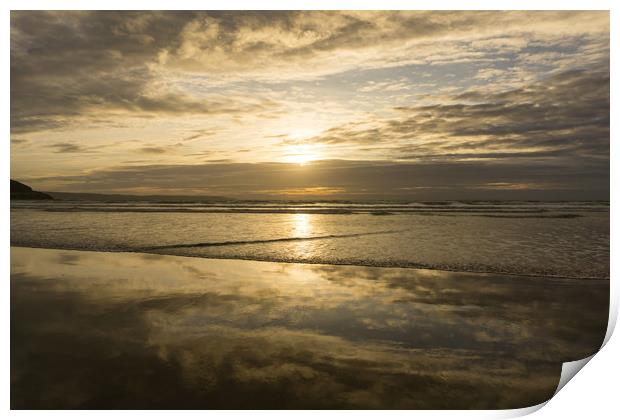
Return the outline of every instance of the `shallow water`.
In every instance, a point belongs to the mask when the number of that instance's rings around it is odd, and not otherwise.
[[[11,247],[11,408],[516,408],[537,404],[550,398],[557,386],[562,362],[587,357],[600,346],[607,326],[609,281],[603,280],[571,280],[390,268],[293,264],[187,258],[149,254],[85,252]]]
[[[106,203],[56,201],[52,202],[11,202],[11,245],[22,246],[85,250],[142,252],[203,257],[332,264],[430,268],[446,270],[587,278],[609,278],[609,205],[602,202],[571,202],[557,203],[507,202],[386,203],[372,204],[330,203]]]

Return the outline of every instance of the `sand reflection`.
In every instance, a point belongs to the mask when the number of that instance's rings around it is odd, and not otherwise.
[[[12,248],[11,281],[11,395],[13,408],[507,408],[534,405],[549,398],[556,387],[562,361],[585,357],[597,349],[606,330],[608,287],[607,282],[582,282],[463,274],[421,270],[289,264],[225,260],[210,260],[141,254],[96,253]],[[311,228],[309,219],[299,218],[299,231]]]

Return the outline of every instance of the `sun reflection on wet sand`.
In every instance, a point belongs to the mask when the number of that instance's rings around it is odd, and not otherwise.
[[[607,320],[608,283],[604,281],[574,281],[387,268],[271,263],[231,260],[212,260],[144,254],[127,254],[11,248],[11,408],[488,408],[515,408],[536,404],[550,398],[557,385],[562,362],[590,356],[601,343]],[[298,234],[311,234],[312,223],[308,215],[293,215]]]

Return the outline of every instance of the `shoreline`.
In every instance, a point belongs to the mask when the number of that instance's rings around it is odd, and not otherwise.
[[[461,269],[438,268],[422,264],[410,263],[406,264],[372,263],[364,263],[364,261],[354,262],[346,262],[300,261],[287,261],[272,259],[253,257],[255,258],[207,256],[154,252],[145,249],[127,250],[110,250],[86,249],[74,247],[57,247],[26,245],[15,245],[11,244],[9,248],[21,248],[42,249],[64,251],[91,252],[129,254],[144,254],[212,260],[246,261],[255,262],[291,264],[312,265],[342,266],[378,268],[387,269],[401,269],[424,270],[451,273],[456,273],[493,276],[492,275],[526,278],[536,278],[561,281],[565,280],[604,283],[610,283],[610,277],[566,276],[562,275],[527,273],[517,273],[505,271],[459,270]],[[163,246],[157,248],[166,248]]]

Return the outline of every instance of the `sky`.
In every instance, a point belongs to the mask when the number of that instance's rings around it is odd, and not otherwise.
[[[211,195],[258,199],[390,199],[425,200],[476,199],[609,199],[609,12],[392,11],[204,12],[12,11],[11,16],[11,177],[38,190],[133,194]]]

